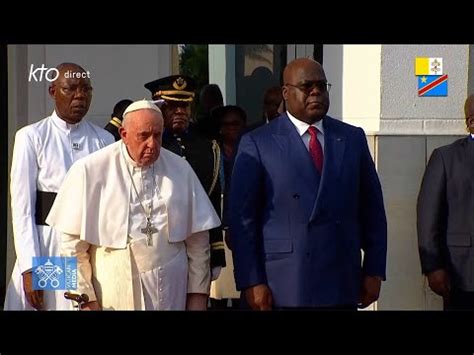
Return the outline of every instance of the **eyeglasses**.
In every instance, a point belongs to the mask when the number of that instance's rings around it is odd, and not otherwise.
[[[86,95],[88,95],[92,93],[93,88],[90,86],[60,86],[61,89],[64,94],[68,96],[73,94],[77,92],[78,88],[80,92]]]
[[[301,84],[295,85],[287,83],[285,85],[287,86],[294,87],[300,90],[307,95],[309,95],[316,87],[321,93],[325,93],[330,91],[332,84],[329,83],[325,81],[308,81]]]

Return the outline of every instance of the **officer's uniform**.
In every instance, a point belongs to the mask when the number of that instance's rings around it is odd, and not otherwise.
[[[215,140],[211,141],[199,135],[191,124],[186,131],[182,133],[176,133],[169,129],[165,128],[162,140],[162,147],[171,151],[181,156],[188,161],[196,174],[208,195],[218,215],[221,216],[221,188],[219,179],[220,163],[220,148]],[[145,87],[151,91],[153,100],[162,99],[166,101],[175,101],[192,103],[194,96],[194,83],[192,79],[181,75],[170,76],[147,83]],[[209,230],[211,249],[211,268],[226,266],[225,259],[225,254],[222,230],[220,227]]]

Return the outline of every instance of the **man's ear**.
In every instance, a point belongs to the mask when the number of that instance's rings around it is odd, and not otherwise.
[[[469,117],[467,118],[466,119],[466,131],[469,132],[470,132],[470,126],[474,123],[474,119],[473,117]]]
[[[123,141],[125,142],[127,134],[127,133],[126,129],[122,126],[121,126],[118,131],[119,131],[119,133]]]
[[[282,95],[284,100],[286,101],[288,98],[288,90],[287,86],[283,86],[282,89]]]
[[[50,85],[48,89],[49,95],[53,98],[55,97],[56,87],[53,83],[52,85]]]

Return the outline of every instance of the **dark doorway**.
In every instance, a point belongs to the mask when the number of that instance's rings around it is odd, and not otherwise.
[[[281,86],[282,82],[282,73],[287,61],[287,45],[281,45],[259,44],[257,45],[236,45],[235,52],[236,58],[235,62],[236,78],[236,104],[242,107],[245,111],[247,115],[247,124],[251,125],[261,120],[262,116],[263,95],[267,89],[273,86]]]
[[[325,65],[323,63],[323,45],[321,44],[314,44],[313,57],[313,59],[320,63],[321,65]]]

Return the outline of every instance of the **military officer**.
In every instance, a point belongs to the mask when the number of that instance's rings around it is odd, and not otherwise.
[[[181,75],[172,75],[149,82],[145,86],[151,93],[153,100],[165,100],[161,105],[165,127],[162,139],[162,146],[187,160],[196,174],[208,195],[218,215],[221,216],[221,187],[219,182],[220,160],[220,151],[216,140],[211,141],[201,136],[191,122],[191,107],[195,94],[195,84],[192,78]],[[211,259],[211,275],[213,281],[218,278],[222,267],[225,267],[225,252],[221,227],[210,229]]]

